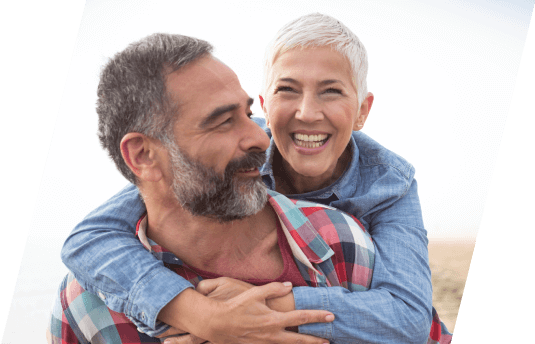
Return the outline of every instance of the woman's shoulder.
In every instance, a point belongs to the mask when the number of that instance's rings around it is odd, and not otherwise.
[[[407,160],[386,148],[364,133],[360,131],[353,132],[353,138],[358,149],[359,167],[362,169],[378,167],[398,173],[406,179],[411,181],[414,176],[415,171],[413,165],[408,162]]]
[[[91,212],[77,225],[74,231],[80,231],[95,228],[119,228],[126,229],[125,224],[127,224],[130,230],[135,231],[135,225],[140,218],[146,211],[145,203],[143,201],[138,188],[133,184],[129,184]]]
[[[252,120],[264,130],[268,135],[271,139],[271,132],[269,128],[267,126],[266,121],[264,117],[256,116],[254,116],[250,118]]]

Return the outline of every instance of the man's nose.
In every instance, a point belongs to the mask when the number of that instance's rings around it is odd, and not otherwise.
[[[252,120],[248,119],[245,126],[243,127],[244,131],[244,136],[240,143],[243,151],[257,151],[262,152],[267,150],[269,146],[270,142],[269,137],[261,127]]]
[[[323,109],[320,103],[313,94],[305,94],[302,98],[296,111],[295,118],[303,122],[310,123],[322,120],[324,118]]]

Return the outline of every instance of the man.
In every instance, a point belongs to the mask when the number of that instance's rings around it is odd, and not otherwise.
[[[244,92],[232,70],[210,55],[211,47],[207,42],[183,36],[156,34],[139,41],[114,57],[103,70],[98,90],[99,138],[122,174],[139,188],[147,210],[138,223],[138,239],[170,269],[196,284],[202,279],[211,279],[198,285],[198,291],[186,289],[171,301],[180,309],[188,310],[187,314],[170,313],[163,308],[158,319],[197,336],[218,343],[247,343],[251,342],[282,343],[325,343],[323,339],[284,330],[307,323],[334,321],[334,314],[324,311],[295,311],[290,291],[292,285],[341,286],[354,290],[367,290],[371,280],[374,258],[374,248],[369,236],[355,219],[331,208],[306,202],[292,201],[274,192],[267,193],[257,168],[263,164],[269,143],[267,135],[250,119],[252,99]],[[137,326],[123,314],[111,311],[101,300],[107,296],[93,294],[83,289],[70,273],[62,282],[47,334],[49,343],[130,343],[157,342],[161,340],[137,331]],[[230,282],[220,275],[258,285],[242,284],[242,293],[225,295],[224,283]],[[143,90],[141,98],[132,97],[134,89]]]

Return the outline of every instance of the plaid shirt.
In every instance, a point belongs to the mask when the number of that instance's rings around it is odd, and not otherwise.
[[[312,287],[321,287],[340,286],[353,291],[364,291],[369,288],[373,272],[375,250],[371,237],[357,219],[328,206],[297,200],[291,200],[273,191],[268,191],[269,202],[278,216],[281,226],[290,246],[297,266],[306,283]],[[96,295],[85,291],[70,272],[62,282],[52,314],[47,336],[49,343],[67,344],[74,343],[125,343],[129,344],[163,342],[138,331],[136,326],[124,314],[115,312],[106,307],[105,303]],[[188,280],[195,286],[203,279],[190,269],[177,257],[145,236],[141,219],[138,225],[138,237],[147,249],[166,266]],[[433,308],[433,322],[428,344],[440,343],[441,324]]]

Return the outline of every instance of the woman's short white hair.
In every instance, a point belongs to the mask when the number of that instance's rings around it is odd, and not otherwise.
[[[355,34],[341,22],[336,19],[326,15],[318,13],[313,13],[301,17],[287,24],[280,29],[275,38],[267,47],[264,64],[264,69],[262,89],[262,93],[265,97],[267,89],[271,83],[270,76],[271,69],[276,59],[282,54],[291,49],[298,48],[330,46],[348,59],[353,72],[352,79],[356,88],[359,103],[361,105],[367,94],[367,85],[366,80],[368,68],[367,53],[364,46]]]

